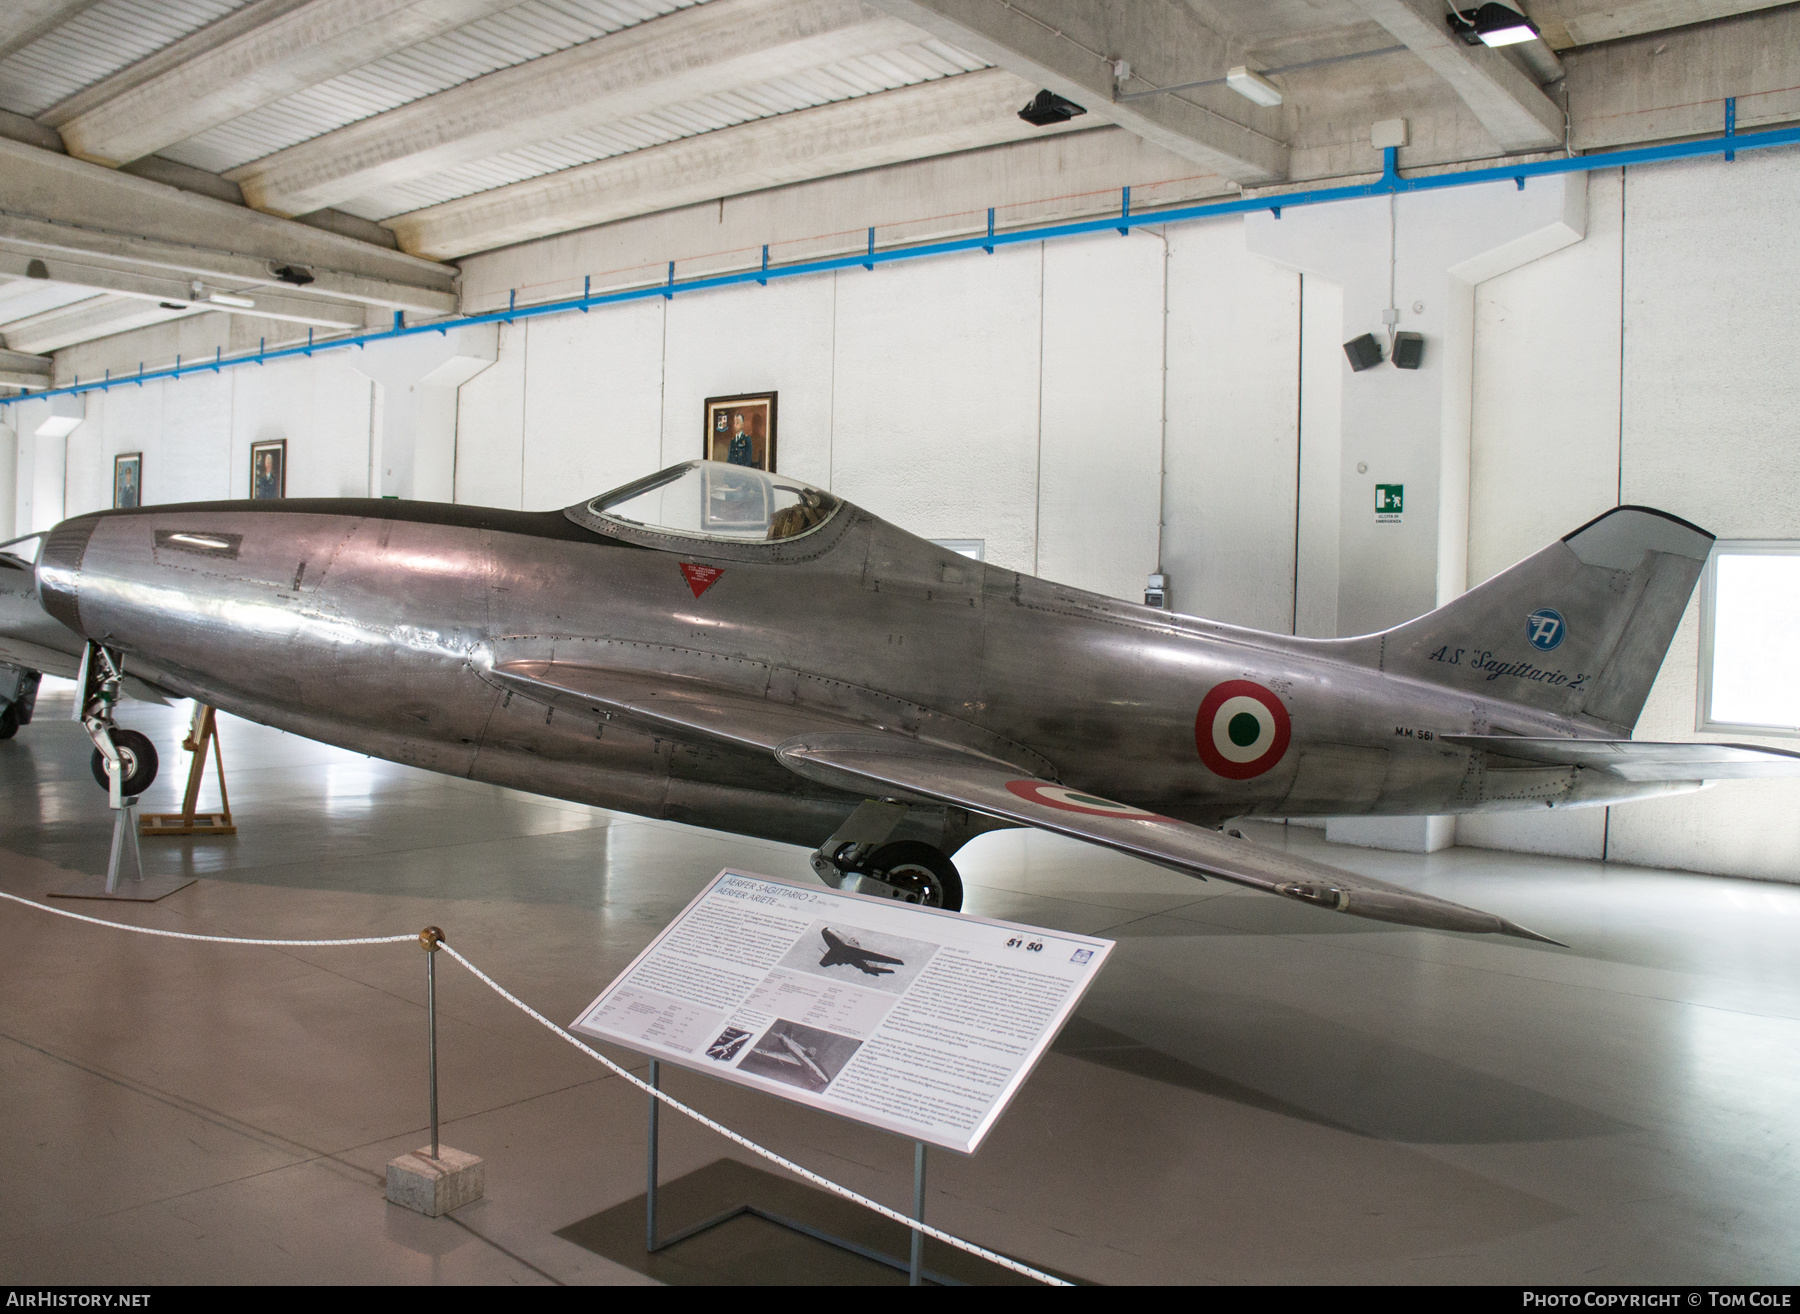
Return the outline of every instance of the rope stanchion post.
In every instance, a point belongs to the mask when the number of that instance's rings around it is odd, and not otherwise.
[[[420,930],[416,941],[426,953],[426,996],[430,1145],[390,1161],[386,1168],[388,1200],[431,1217],[441,1216],[482,1197],[486,1171],[480,1157],[441,1145],[439,1116],[435,968],[437,951],[444,946],[444,932],[433,925]]]
[[[429,1091],[429,1114],[431,1138],[431,1158],[438,1161],[440,1154],[435,973],[435,955],[444,935],[439,928],[428,926],[420,932],[419,941],[426,954]]]

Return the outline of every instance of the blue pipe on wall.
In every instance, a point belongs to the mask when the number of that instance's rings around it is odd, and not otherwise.
[[[1738,152],[1800,144],[1800,127],[1740,135],[1730,131],[1723,137],[1411,178],[1398,174],[1395,148],[1385,148],[1382,176],[1374,182],[1183,206],[1159,211],[1130,213],[1128,199],[1117,216],[995,233],[881,251],[871,249],[852,255],[777,266],[765,263],[743,271],[685,280],[674,279],[674,262],[669,262],[667,281],[620,291],[517,307],[515,289],[506,310],[447,318],[422,324],[406,324],[398,313],[392,329],[314,342],[310,328],[308,343],[229,358],[218,358],[205,369],[216,370],[433,332],[587,310],[593,307],[739,285],[898,262],[1005,246],[1262,211],[1278,215],[1287,208],[1512,180],[1523,189],[1525,179],[1715,155],[1731,160]],[[36,398],[109,390],[110,378],[0,399],[0,408]],[[120,383],[181,377],[179,365],[121,378]]]

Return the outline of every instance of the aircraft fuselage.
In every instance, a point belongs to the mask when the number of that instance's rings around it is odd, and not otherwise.
[[[1189,821],[1245,815],[1424,814],[1611,801],[1673,790],[1572,768],[1496,764],[1485,752],[1443,744],[1442,734],[1596,735],[1589,724],[1519,706],[1477,680],[1465,690],[1394,677],[1352,660],[1345,643],[1257,633],[1126,603],[955,556],[849,505],[823,528],[772,553],[697,540],[665,551],[602,536],[562,515],[387,501],[295,501],[151,507],[66,521],[44,545],[37,578],[46,609],[76,632],[125,652],[129,672],[248,719],[396,762],[610,808],[806,844],[819,843],[859,799],[794,775],[765,753],[537,703],[495,680],[495,665],[529,659],[692,678],[857,722],[963,745],[1064,785]],[[1288,724],[1281,736],[1215,707],[1221,739],[1197,722],[1207,696],[1236,680],[1257,686],[1282,704]],[[930,838],[949,850],[990,823],[941,808]],[[1251,760],[1219,763],[1240,737]]]

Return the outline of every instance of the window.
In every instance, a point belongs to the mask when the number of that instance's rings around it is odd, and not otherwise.
[[[1792,676],[1793,653],[1800,650],[1800,541],[1721,541],[1716,543],[1702,579],[1702,623],[1697,730],[1800,736],[1800,684]]]
[[[932,543],[937,546],[959,554],[976,561],[985,561],[985,539],[932,539]]]

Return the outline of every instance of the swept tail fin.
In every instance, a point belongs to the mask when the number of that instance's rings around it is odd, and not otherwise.
[[[1427,615],[1361,642],[1380,646],[1375,657],[1384,671],[1498,697],[1562,715],[1581,715],[1629,732],[1637,720],[1709,554],[1714,536],[1683,520],[1650,508],[1623,506],[1602,515],[1562,539]]]

